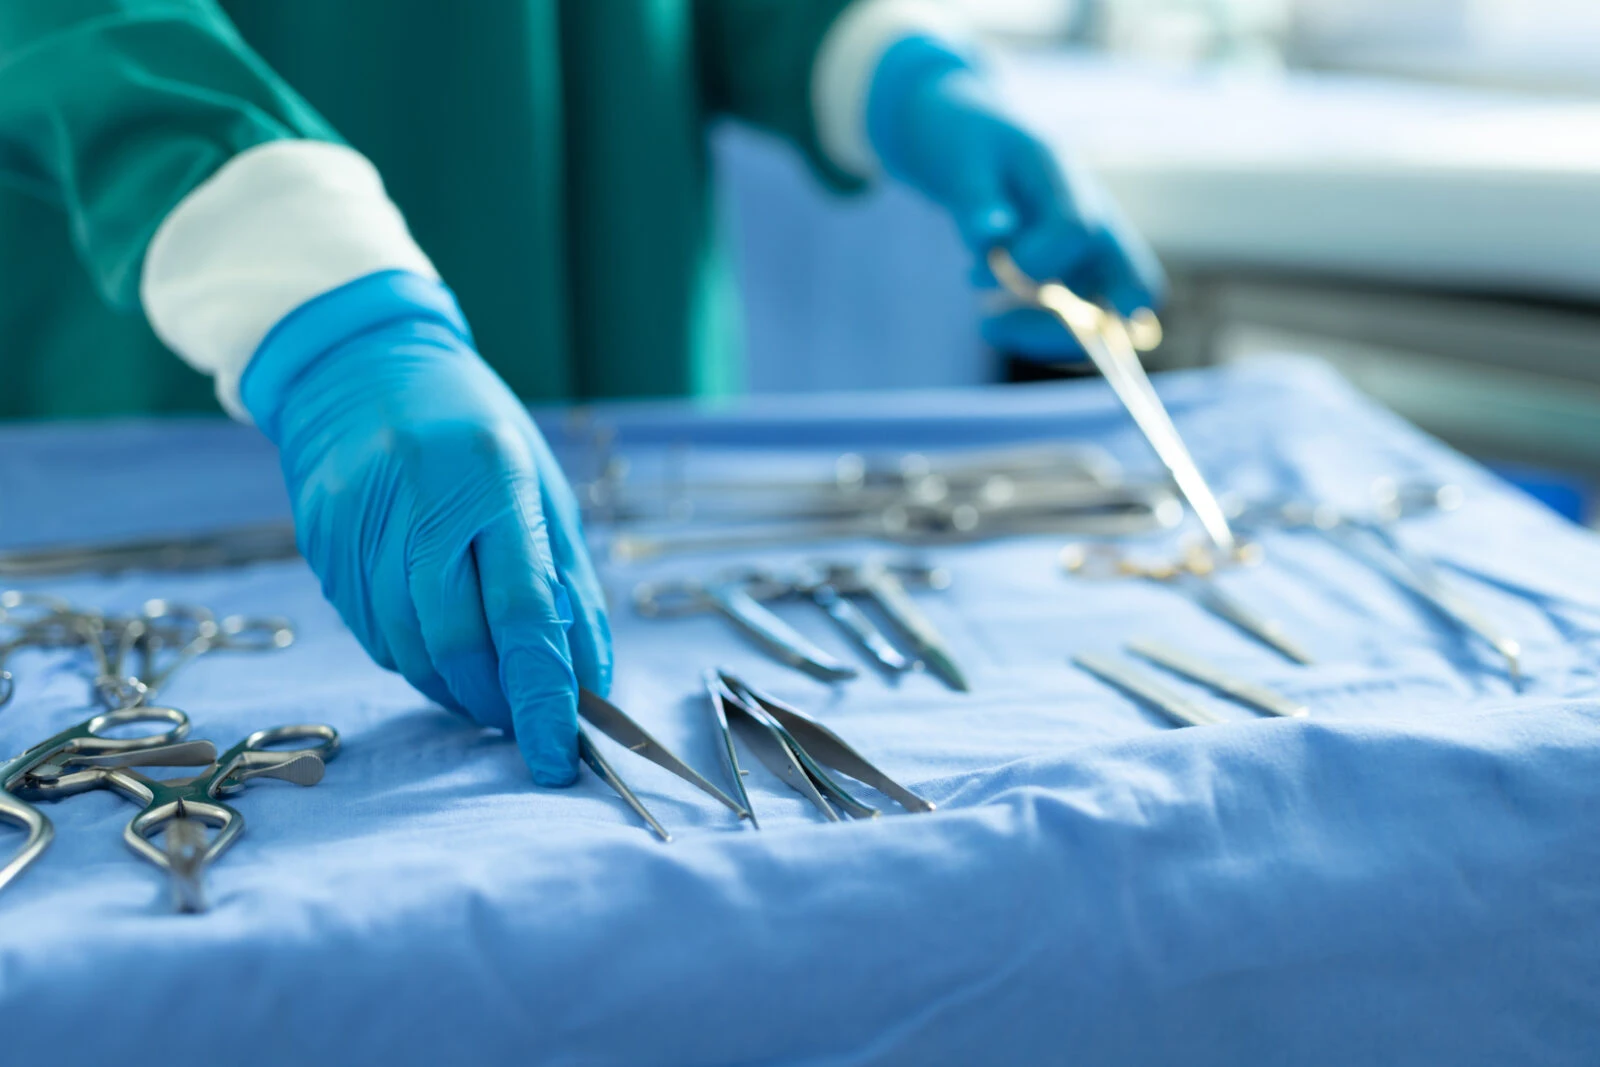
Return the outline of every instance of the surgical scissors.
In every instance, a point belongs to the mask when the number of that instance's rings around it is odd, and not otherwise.
[[[0,888],[4,887],[40,856],[53,838],[53,825],[37,808],[14,795],[37,771],[56,776],[71,766],[87,766],[95,775],[108,767],[143,765],[187,766],[213,761],[216,751],[209,741],[185,742],[190,726],[188,716],[178,709],[144,706],[109,710],[93,716],[50,737],[0,765],[0,819],[21,827],[28,836],[19,851],[0,868]],[[129,738],[106,736],[106,730],[138,723],[165,723],[168,727],[164,732]]]
[[[227,750],[196,777],[159,780],[150,778],[127,765],[93,766],[71,773],[33,773],[24,779],[29,799],[50,800],[102,788],[111,789],[142,807],[124,828],[123,839],[134,852],[171,875],[174,871],[169,850],[155,846],[151,838],[177,820],[192,820],[216,828],[217,834],[179,873],[192,884],[174,890],[179,901],[204,902],[198,886],[199,875],[237,840],[244,828],[244,816],[220,798],[237,795],[251,778],[272,777],[304,786],[316,785],[323,777],[325,762],[337,756],[341,744],[337,730],[325,724],[296,724],[257,730]],[[292,750],[269,747],[306,739],[317,744]],[[124,715],[163,709],[133,708],[105,713],[109,715]]]
[[[1057,280],[1038,282],[1024,273],[1004,248],[992,248],[987,261],[995,277],[1016,299],[1053,313],[1080,344],[1101,373],[1171,475],[1218,552],[1225,558],[1233,557],[1237,545],[1227,517],[1150,382],[1139,359],[1132,332],[1154,333],[1159,327],[1152,313],[1131,324],[1117,313],[1082,299]]]

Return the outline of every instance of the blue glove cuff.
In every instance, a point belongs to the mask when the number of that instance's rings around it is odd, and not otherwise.
[[[381,327],[397,322],[431,322],[448,330],[468,346],[473,345],[470,331],[454,295],[441,282],[405,271],[384,271],[370,274],[311,299],[281,319],[265,337],[248,364],[241,381],[241,400],[259,427],[272,441],[278,441],[278,418],[285,395],[296,379],[309,367],[352,340]]]
[[[873,148],[889,173],[898,177],[903,169],[898,162],[905,155],[901,141],[905,133],[901,116],[906,102],[935,80],[953,72],[974,70],[974,63],[946,43],[930,37],[912,36],[898,41],[885,52],[875,72],[869,89],[866,113],[866,131]]]

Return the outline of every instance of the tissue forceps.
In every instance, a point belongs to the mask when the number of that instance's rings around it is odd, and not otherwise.
[[[732,799],[688,765],[619,708],[590,690],[580,687],[578,711],[582,718],[625,748],[669,771],[726,806],[741,818],[753,818],[747,802],[743,804]],[[580,726],[578,733],[580,759],[605,781],[663,842],[671,842],[671,836],[593,744],[587,732]],[[743,799],[742,785],[739,791]]]
[[[207,741],[184,742],[190,728],[188,716],[174,708],[138,707],[104,711],[64,730],[0,764],[0,820],[21,827],[28,837],[14,856],[0,867],[0,888],[4,887],[37,859],[50,844],[54,832],[50,820],[34,806],[14,794],[28,783],[32,772],[59,773],[64,767],[89,766],[92,774],[107,767],[142,765],[189,765],[214,759],[215,748]],[[130,738],[106,737],[107,729],[138,723],[164,723],[169,727],[164,732]]]
[[[709,608],[721,614],[761,647],[783,663],[826,683],[857,677],[858,671],[820,648],[759,602],[750,592],[749,585],[766,581],[766,575],[754,574],[718,579],[704,583],[690,581],[641,584],[635,588],[633,596],[636,609],[645,617],[669,617]]]
[[[1197,657],[1162,643],[1148,640],[1136,640],[1128,643],[1127,650],[1137,656],[1258,710],[1281,717],[1306,717],[1310,710],[1304,703],[1287,697],[1267,687],[1235,676]]]
[[[732,732],[736,731],[771,771],[812,803],[829,821],[839,821],[835,807],[858,819],[879,816],[878,810],[859,801],[829,772],[830,768],[873,787],[912,813],[933,811],[935,805],[896,782],[823,724],[795,708],[756,690],[726,671],[706,671],[705,681],[721,734],[726,767],[744,791]]]
[[[898,783],[874,765],[825,725],[799,710],[757,690],[724,671],[718,676],[742,699],[753,702],[787,729],[789,733],[815,761],[867,784],[894,800],[909,812],[932,812],[936,806]]]
[[[1151,706],[1177,725],[1192,727],[1218,724],[1223,720],[1204,707],[1170,688],[1150,674],[1131,665],[1110,657],[1091,654],[1080,654],[1072,660],[1077,666],[1108,684]]]
[[[989,252],[988,265],[998,281],[1017,299],[1052,313],[1078,341],[1112,389],[1169,472],[1218,551],[1226,558],[1235,555],[1236,541],[1225,512],[1195,462],[1143,369],[1130,329],[1151,332],[1158,328],[1153,317],[1131,324],[1120,315],[1083,299],[1058,281],[1037,282],[1024,273],[1004,248],[996,247]]]

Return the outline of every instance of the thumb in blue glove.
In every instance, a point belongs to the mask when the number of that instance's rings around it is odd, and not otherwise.
[[[295,516],[299,548],[321,581],[324,592],[377,664],[400,673],[430,700],[484,724],[512,732],[536,783],[551,786],[571,784],[577,774],[577,684],[608,692],[612,659],[603,593],[584,548],[576,500],[542,437],[521,403],[474,349],[469,331],[450,292],[435,281],[402,271],[367,276],[310,301],[281,321],[256,351],[241,383],[241,398],[260,428],[277,445]]]
[[[1011,120],[989,98],[988,86],[963,56],[929,38],[911,37],[889,47],[874,74],[867,106],[867,134],[886,171],[947,209],[976,258],[975,279],[980,285],[994,286],[984,260],[994,246],[1005,246],[1021,268],[1035,279],[1058,279],[1086,298],[1108,302],[1126,315],[1160,305],[1167,283],[1150,247],[1126,224],[1109,198],[1082,175],[1069,176],[1050,149]],[[1041,310],[1016,308],[984,322],[983,335],[996,348],[1042,359],[1081,358],[1082,351],[1061,325]]]

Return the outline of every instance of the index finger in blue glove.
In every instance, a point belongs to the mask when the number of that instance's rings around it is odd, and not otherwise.
[[[573,617],[568,593],[557,578],[536,490],[522,492],[519,506],[489,522],[475,540],[476,562],[482,585],[484,613],[499,662],[500,683],[510,708],[516,741],[536,783],[547,786],[566,786],[577,776],[577,681],[573,670],[567,632]]]

